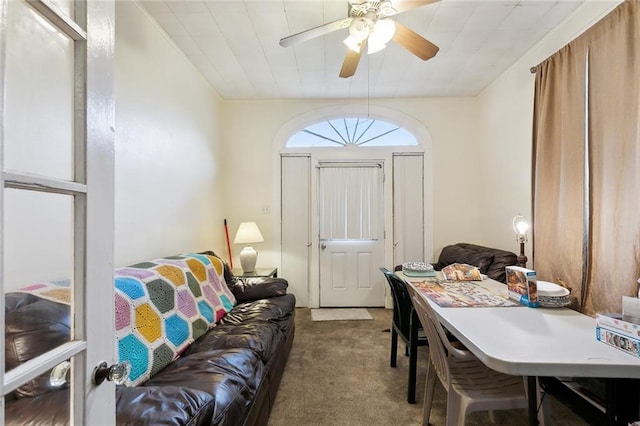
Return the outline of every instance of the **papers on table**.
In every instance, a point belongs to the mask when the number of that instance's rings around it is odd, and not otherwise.
[[[482,286],[480,282],[469,282],[465,281],[455,282],[450,282],[437,279],[430,279],[420,280],[412,279],[411,282],[415,288],[435,303],[442,307],[506,307],[519,306],[519,304],[513,301],[508,299],[506,288],[502,291],[490,290]]]

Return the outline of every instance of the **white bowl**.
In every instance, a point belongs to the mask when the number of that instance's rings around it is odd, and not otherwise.
[[[570,294],[569,290],[557,284],[545,281],[537,280],[537,290],[539,296],[560,297],[567,296]]]

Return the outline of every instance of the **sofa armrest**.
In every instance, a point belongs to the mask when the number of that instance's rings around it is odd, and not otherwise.
[[[164,424],[201,426],[199,425],[208,425],[213,415],[216,399],[205,391],[186,387],[174,386],[137,386],[135,387],[118,387],[116,394],[116,424],[133,426],[142,424],[153,425]]]
[[[287,293],[288,281],[283,278],[263,278],[259,279],[250,279],[248,280],[236,279],[234,283],[230,288],[239,303],[251,301],[284,295]]]

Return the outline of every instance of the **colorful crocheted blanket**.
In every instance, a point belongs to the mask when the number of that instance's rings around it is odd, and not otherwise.
[[[71,300],[70,285],[70,280],[62,280],[32,284],[17,290],[18,292],[29,293],[54,302],[70,305]]]
[[[193,342],[201,336],[235,306],[236,300],[224,281],[223,262],[217,257],[190,253],[158,259],[115,270],[115,324],[117,343],[117,357],[119,362],[130,361],[132,369],[124,385],[134,386],[144,382],[175,359]],[[34,284],[19,290],[62,303],[70,304],[70,289],[67,282]]]

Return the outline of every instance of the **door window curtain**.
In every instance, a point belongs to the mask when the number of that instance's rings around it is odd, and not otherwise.
[[[381,168],[379,164],[364,165],[340,166],[333,165],[325,166],[320,166],[319,181],[319,231],[321,240],[370,239],[375,239],[379,238],[380,221],[379,208],[381,201],[381,188],[380,184]]]
[[[573,306],[587,314],[620,311],[622,295],[632,296],[637,294],[640,271],[640,72],[640,22],[639,1],[625,2],[586,32],[537,67],[534,107],[533,159],[534,266],[540,279],[557,282],[562,281],[572,288]]]

